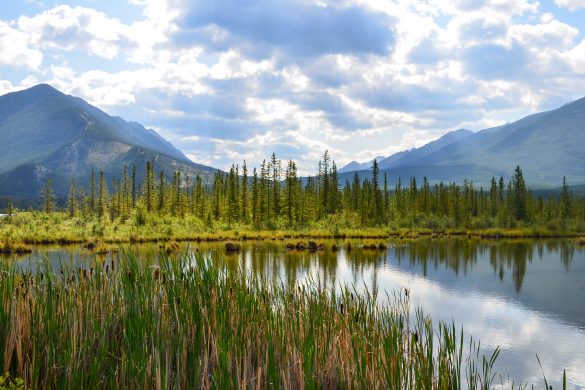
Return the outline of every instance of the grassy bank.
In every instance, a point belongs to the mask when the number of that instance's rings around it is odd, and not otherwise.
[[[146,242],[173,240],[178,241],[209,241],[261,239],[281,240],[288,239],[305,239],[347,238],[370,239],[397,238],[404,239],[458,237],[506,238],[583,237],[583,233],[575,231],[552,230],[536,227],[529,227],[509,229],[435,229],[379,227],[348,227],[337,224],[333,220],[329,223],[313,224],[301,229],[289,230],[285,229],[257,230],[248,225],[231,226],[218,223],[206,224],[194,217],[179,218],[147,216],[137,224],[134,219],[109,221],[109,220],[70,218],[64,213],[20,212],[10,218],[3,218],[0,222],[0,243],[6,247],[13,248],[18,244],[55,244],[84,243],[92,241],[111,243]]]
[[[22,274],[0,263],[0,335],[1,367],[13,378],[21,378],[32,388],[114,388],[282,387],[287,388],[318,387],[417,388],[432,389],[488,388],[500,378],[491,370],[499,350],[487,358],[470,345],[471,359],[467,360],[462,331],[457,331],[455,325],[441,323],[437,326],[420,312],[410,319],[407,298],[400,296],[389,298],[386,304],[379,304],[375,292],[360,294],[348,288],[339,293],[324,289],[317,283],[308,282],[302,286],[285,286],[253,278],[242,272],[228,272],[216,268],[203,258],[163,258],[156,263],[139,261],[131,254],[123,253],[119,263],[88,269],[69,270],[57,275],[45,264],[34,274]]]

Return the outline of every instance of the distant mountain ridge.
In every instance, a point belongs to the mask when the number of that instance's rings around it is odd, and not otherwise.
[[[392,156],[379,162],[381,171],[385,172],[391,182],[395,183],[400,176],[404,181],[412,176],[421,179],[425,176],[431,183],[444,182],[462,182],[465,177],[478,185],[486,186],[492,176],[508,178],[516,166],[520,165],[529,184],[535,188],[552,188],[560,186],[564,175],[571,184],[585,184],[585,97],[553,110],[534,114],[514,122],[474,133],[463,129],[452,132],[422,147],[403,152],[399,157]],[[358,175],[365,177],[371,175],[368,171],[360,170]],[[344,171],[342,179],[352,176],[353,172]]]
[[[205,178],[209,178],[215,169],[191,161],[179,150],[153,130],[148,129],[136,122],[128,122],[121,118],[109,115],[79,98],[66,95],[45,83],[25,90],[0,96],[0,196],[35,197],[47,177],[52,176],[56,193],[62,197],[66,192],[71,177],[75,178],[78,183],[86,185],[92,169],[96,171],[102,170],[110,176],[120,177],[124,165],[131,167],[134,163],[141,174],[146,161],[153,160],[156,168],[163,170],[169,175],[176,169],[191,175],[199,174]]]
[[[435,151],[452,143],[460,140],[474,133],[467,129],[459,129],[446,134],[434,141],[432,141],[419,148],[415,148],[395,153],[388,157],[384,157],[382,156],[376,157],[380,169],[389,169],[393,167],[410,165],[410,162],[428,155]],[[374,160],[363,163],[359,163],[354,160],[337,171],[341,173],[371,169]]]
[[[373,159],[363,163],[361,163],[354,161],[351,162],[338,170],[339,173],[361,170],[370,169],[372,166],[374,160],[380,161],[386,158],[383,156],[377,156],[377,157]]]

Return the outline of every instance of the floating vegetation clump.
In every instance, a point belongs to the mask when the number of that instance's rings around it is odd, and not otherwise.
[[[228,242],[225,245],[226,252],[237,252],[241,251],[242,247],[240,243]]]
[[[180,251],[180,244],[174,240],[170,240],[163,243],[159,244],[159,248],[163,251],[168,255],[174,254],[178,254]]]
[[[30,253],[32,252],[32,248],[30,246],[17,242],[4,241],[4,242],[0,241],[0,253],[9,254],[25,254]]]

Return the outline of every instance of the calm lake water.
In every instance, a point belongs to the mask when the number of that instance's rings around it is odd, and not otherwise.
[[[183,246],[211,256],[215,262],[233,267],[244,266],[250,271],[286,281],[300,281],[311,275],[332,286],[344,283],[379,289],[381,297],[402,288],[408,288],[411,308],[420,307],[436,320],[454,321],[458,327],[462,325],[466,334],[478,340],[489,354],[497,345],[502,349],[496,365],[496,370],[504,376],[501,380],[506,384],[507,374],[516,383],[530,383],[543,388],[542,372],[536,357],[537,353],[548,379],[557,389],[561,384],[563,369],[567,369],[568,388],[585,389],[585,249],[574,245],[570,240],[516,240],[484,241],[472,239],[428,239],[408,242],[388,241],[388,250],[360,249],[361,241],[351,241],[352,250],[331,251],[332,241],[325,241],[325,250],[315,252],[287,251],[283,241],[244,242],[242,252],[226,255],[223,243],[190,243]],[[25,268],[32,267],[46,256],[58,270],[61,264],[89,266],[96,256],[78,247],[64,247],[39,247],[30,255],[10,258]],[[155,255],[158,250],[157,244],[141,244],[133,248],[142,256]]]

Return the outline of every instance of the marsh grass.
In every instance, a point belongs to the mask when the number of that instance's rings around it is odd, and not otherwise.
[[[0,224],[0,236],[7,242],[31,245],[42,244],[81,244],[89,242],[102,242],[108,244],[178,241],[234,241],[257,240],[290,240],[299,241],[333,239],[351,239],[376,240],[391,238],[398,238],[402,240],[413,240],[429,238],[445,238],[466,236],[491,239],[504,238],[585,237],[578,231],[561,231],[542,228],[523,227],[510,229],[441,229],[382,227],[366,227],[344,226],[324,222],[307,224],[304,228],[290,229],[283,225],[273,230],[259,230],[249,225],[241,225],[233,226],[219,223],[209,226],[196,217],[188,216],[184,218],[165,216],[147,215],[143,224],[135,225],[132,218],[126,220],[91,217],[85,218],[70,218],[67,213],[61,212],[46,213],[34,211],[30,212],[19,211],[8,220],[3,220]]]
[[[355,288],[326,289],[317,279],[291,285],[266,280],[243,271],[230,271],[216,266],[200,255],[167,256],[163,250],[159,258],[139,259],[132,253],[121,249],[118,261],[110,266],[72,269],[63,264],[63,273],[56,274],[47,261],[38,265],[34,272],[19,270],[13,265],[0,264],[0,367],[13,378],[22,378],[26,387],[39,388],[230,388],[238,387],[329,388],[454,389],[469,388],[488,389],[496,378],[493,366],[499,350],[488,357],[480,353],[480,348],[470,344],[470,359],[463,357],[463,332],[454,325],[440,322],[437,326],[419,310],[412,319],[407,297],[399,293],[388,295],[382,304],[375,290],[358,293]]]

